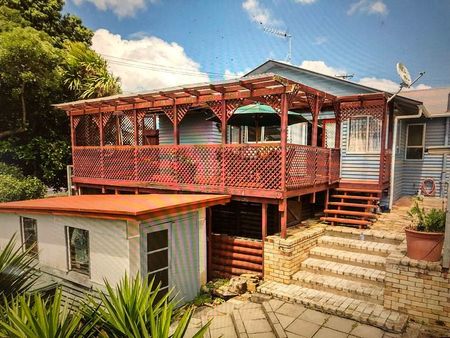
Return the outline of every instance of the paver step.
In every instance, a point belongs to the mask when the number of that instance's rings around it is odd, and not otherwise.
[[[380,199],[377,197],[362,196],[352,195],[331,195],[332,198],[348,199],[361,200],[373,201],[377,201]]]
[[[287,285],[272,281],[268,281],[258,287],[258,291],[265,294],[288,301],[299,303],[307,307],[328,313],[334,314],[372,325],[394,332],[401,332],[405,327],[407,323],[407,316],[398,312],[385,309],[382,305],[338,295],[331,293],[312,289],[293,284]]]
[[[376,214],[369,212],[352,211],[348,210],[327,209],[326,209],[324,211],[325,214],[338,215],[358,216],[363,217],[372,218],[376,218],[377,216]]]
[[[405,232],[396,232],[379,230],[361,229],[350,228],[345,226],[330,226],[332,225],[326,227],[327,234],[331,234],[335,236],[343,237],[352,236],[358,239],[360,238],[361,234],[364,234],[365,239],[368,240],[388,243],[397,245],[404,241],[405,237]]]
[[[358,266],[374,268],[379,269],[384,269],[386,258],[378,255],[375,255],[342,250],[326,247],[322,247],[318,246],[311,249],[309,254],[312,257],[324,258],[336,262],[343,262]]]
[[[318,243],[320,246],[324,246],[346,250],[369,253],[375,255],[379,255],[386,256],[396,249],[396,245],[392,244],[372,241],[368,240],[354,239],[343,237],[323,235],[318,239]]]
[[[304,270],[322,274],[335,276],[338,275],[342,278],[350,280],[359,281],[364,280],[376,284],[383,283],[385,278],[385,271],[364,267],[321,259],[310,257],[301,263],[301,270]]]
[[[366,226],[371,224],[373,222],[371,222],[367,220],[360,220],[347,218],[333,217],[321,217],[320,220],[330,222],[340,223],[353,225],[357,225]]]
[[[360,193],[375,194],[379,194],[382,192],[379,190],[364,189],[352,188],[338,188],[340,187],[336,188],[333,190],[340,192],[355,192]]]
[[[311,288],[318,290],[326,290],[336,294],[362,300],[369,300],[378,304],[383,304],[384,298],[384,287],[378,286],[368,283],[348,280],[338,277],[323,275],[306,271],[299,271],[292,276],[292,279],[296,285]]]
[[[372,204],[355,203],[343,202],[335,202],[332,201],[328,202],[328,205],[336,206],[340,206],[356,208],[370,209],[374,209],[378,207],[377,206]]]

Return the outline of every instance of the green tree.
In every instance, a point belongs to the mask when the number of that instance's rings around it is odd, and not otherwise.
[[[65,46],[66,50],[65,60],[62,66],[62,76],[64,84],[78,97],[85,98],[101,97],[116,94],[120,92],[119,78],[115,77],[107,70],[107,61],[86,45],[82,43],[67,42]]]
[[[51,36],[56,46],[62,47],[65,40],[83,42],[90,45],[93,34],[91,30],[82,25],[81,20],[77,17],[70,14],[62,14],[61,12],[64,6],[64,0],[0,0],[0,4],[19,11],[23,19],[27,20],[33,28],[46,33]]]

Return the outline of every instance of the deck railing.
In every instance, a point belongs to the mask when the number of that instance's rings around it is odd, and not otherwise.
[[[79,178],[144,182],[162,186],[179,186],[183,185],[202,186],[222,188],[240,188],[278,191],[282,190],[281,173],[281,147],[279,143],[265,143],[261,144],[232,144],[223,146],[219,144],[201,145],[186,145],[130,146],[74,147],[73,152],[74,178]],[[330,183],[336,181],[339,175],[339,150],[289,144],[287,148],[286,171],[286,190],[294,190],[323,183]]]

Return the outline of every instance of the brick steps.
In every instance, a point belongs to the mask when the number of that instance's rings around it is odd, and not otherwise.
[[[304,287],[311,288],[317,290],[332,290],[332,292],[339,295],[367,301],[368,300],[378,304],[383,304],[384,288],[376,285],[348,280],[338,277],[317,274],[306,271],[299,271],[292,276],[294,284]]]
[[[344,226],[327,226],[326,230],[326,234],[329,236],[354,239],[360,240],[362,234],[365,241],[370,242],[374,242],[391,244],[396,245],[400,244],[405,238],[404,232],[400,233],[396,233],[385,231],[379,230],[361,229],[357,229]]]
[[[309,257],[301,263],[301,271],[308,271],[320,274],[335,276],[350,280],[359,281],[363,280],[369,283],[379,284],[384,282],[385,272],[380,270],[362,267],[349,264],[335,262],[324,259],[320,259]]]
[[[303,287],[298,285],[285,285],[277,282],[269,281],[257,288],[259,292],[288,301],[299,303],[307,307],[328,313],[334,314],[368,324],[372,325],[394,332],[401,332],[405,327],[407,323],[407,316],[394,311],[384,309],[382,305],[377,304],[335,294]]]
[[[357,266],[365,267],[369,267],[375,269],[384,269],[386,258],[381,256],[368,254],[351,252],[352,251],[339,250],[327,247],[316,247],[310,250],[310,257],[324,258],[330,261],[337,262],[342,262],[351,264]]]
[[[325,235],[319,238],[318,242],[319,246],[323,246],[338,249],[346,250],[354,252],[358,252],[369,253],[373,255],[387,256],[390,253],[395,249],[396,245],[387,243],[377,242],[358,239],[354,239],[342,237]]]

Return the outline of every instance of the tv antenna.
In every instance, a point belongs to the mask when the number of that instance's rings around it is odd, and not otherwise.
[[[412,82],[410,74],[406,66],[400,62],[396,64],[396,69],[399,76],[401,80],[400,86],[398,91],[387,100],[387,102],[391,101],[394,97],[398,95],[403,89],[404,88],[409,88],[421,78],[425,73],[426,72],[420,72],[418,77],[414,80]]]
[[[265,32],[286,40],[288,41],[288,52],[286,60],[287,63],[291,63],[292,59],[292,35],[285,31],[278,30],[274,28],[266,26],[261,22],[260,22]]]
[[[335,77],[340,78],[345,80],[350,79],[352,79],[354,76],[354,74],[343,74],[341,75],[335,75]]]

